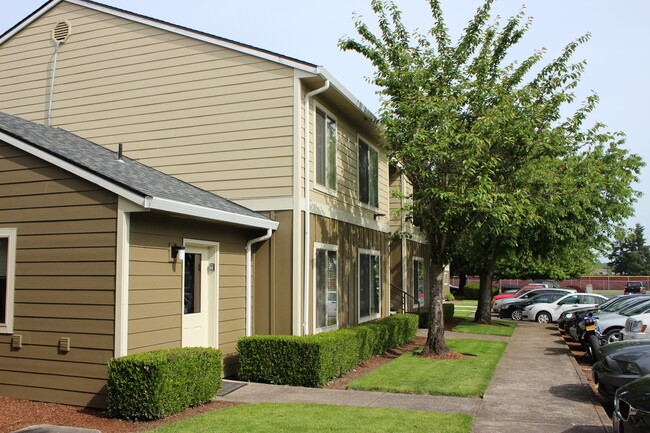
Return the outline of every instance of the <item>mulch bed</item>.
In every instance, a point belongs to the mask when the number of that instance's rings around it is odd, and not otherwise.
[[[193,417],[200,414],[236,405],[241,403],[221,401],[211,401],[204,405],[192,408],[160,420],[145,422],[130,422],[109,418],[105,412],[92,409],[49,403],[35,402],[0,396],[0,433],[9,433],[28,426],[43,424],[97,429],[104,433],[137,433],[150,430],[182,419]],[[372,358],[364,362],[351,371],[327,384],[324,388],[335,389],[346,389],[349,383],[400,356],[405,353],[422,348],[426,341],[426,337],[417,337],[411,342]],[[456,359],[467,356],[454,351],[437,359]],[[445,330],[450,330],[463,320],[453,319],[445,323]]]

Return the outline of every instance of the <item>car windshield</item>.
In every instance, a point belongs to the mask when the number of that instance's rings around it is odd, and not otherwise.
[[[645,299],[645,300],[636,304],[630,306],[620,311],[620,315],[631,316],[643,313],[650,309],[650,299]]]
[[[605,312],[614,312],[622,310],[643,301],[645,299],[650,299],[650,298],[639,298],[635,296],[624,297],[618,298],[614,298],[601,304],[600,311]]]

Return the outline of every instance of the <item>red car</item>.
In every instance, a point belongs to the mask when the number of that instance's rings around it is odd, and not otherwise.
[[[524,293],[525,293],[531,290],[540,289],[546,288],[546,286],[527,285],[523,287],[520,290],[513,294],[505,294],[497,295],[493,297],[493,301],[499,300],[500,299],[504,299],[508,298],[517,297]]]

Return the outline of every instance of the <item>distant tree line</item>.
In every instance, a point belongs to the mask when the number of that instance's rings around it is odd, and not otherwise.
[[[650,275],[650,247],[645,244],[644,231],[644,227],[637,223],[633,229],[628,229],[616,240],[613,250],[608,257],[609,261],[609,265],[615,274],[624,275]]]

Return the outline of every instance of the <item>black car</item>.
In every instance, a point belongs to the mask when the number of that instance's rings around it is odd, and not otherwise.
[[[612,416],[614,430],[618,433],[629,433],[646,432],[650,431],[650,392],[650,375],[631,382],[619,388],[615,395],[614,402],[614,410]]]
[[[594,364],[592,371],[594,381],[598,388],[599,393],[607,400],[612,401],[617,389],[637,379],[650,373],[650,340],[633,340],[612,343],[602,346],[599,351],[601,360]]]
[[[635,293],[644,294],[646,293],[646,289],[643,284],[644,283],[640,282],[636,281],[637,282],[627,282],[624,289],[624,294],[633,294]]]
[[[500,318],[510,318],[518,321],[523,319],[522,314],[524,307],[536,303],[549,303],[554,301],[567,294],[566,292],[562,292],[556,291],[557,292],[544,293],[538,294],[527,299],[522,299],[521,301],[509,303],[504,305],[499,309],[498,314]]]

